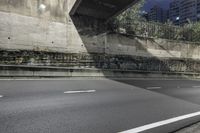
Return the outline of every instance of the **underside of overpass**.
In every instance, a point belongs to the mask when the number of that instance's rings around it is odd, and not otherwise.
[[[76,15],[82,15],[96,18],[97,19],[101,19],[106,20],[116,15],[117,15],[125,10],[129,7],[133,5],[140,0],[77,0],[70,13],[71,16]]]
[[[82,35],[98,35],[103,33],[107,33],[111,31],[112,31],[112,26],[108,23],[110,19],[126,10],[127,9],[138,2],[140,0],[76,0],[76,1],[70,12],[70,15],[73,22],[78,32],[81,37],[83,42],[86,43],[82,37]]]

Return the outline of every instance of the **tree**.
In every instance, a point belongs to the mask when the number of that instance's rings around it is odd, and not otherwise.
[[[129,8],[125,11],[116,17],[112,20],[112,27],[115,29],[120,27],[121,28],[127,29],[125,30],[128,32],[135,31],[135,28],[137,24],[134,25],[134,22],[144,21],[144,20],[141,16],[141,9],[143,6],[146,0],[139,0],[136,4]]]
[[[195,41],[200,41],[200,22],[197,22],[193,24],[192,27],[192,33],[193,31],[192,36],[192,40]]]
[[[116,17],[115,20],[116,21],[120,22],[121,20],[121,22],[135,20],[141,20],[142,18],[140,14],[141,13],[141,9],[143,6],[146,0],[141,0],[139,1],[133,6],[129,8],[121,14]]]
[[[179,33],[179,37],[180,36],[182,37],[181,40],[189,41],[198,42],[200,41],[200,22],[193,22],[189,21],[187,25],[186,23],[185,25],[181,27],[181,29]]]

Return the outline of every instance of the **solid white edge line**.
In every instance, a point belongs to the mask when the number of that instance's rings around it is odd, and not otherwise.
[[[137,133],[145,131],[151,129],[165,125],[177,122],[178,121],[179,121],[190,118],[197,116],[198,116],[200,115],[200,111],[198,112],[197,112],[181,116],[176,117],[161,121],[150,124],[145,125],[140,127],[134,128],[126,131],[118,132],[121,133]]]
[[[159,89],[161,89],[161,87],[147,87],[148,90]]]
[[[110,79],[102,78],[94,78],[96,77],[92,78],[94,77],[90,78],[86,77],[84,78],[68,78],[54,79],[0,79],[0,81],[59,81],[74,80],[108,80]]]
[[[92,93],[97,91],[95,90],[86,90],[84,91],[67,91],[63,93],[68,94],[81,93]]]

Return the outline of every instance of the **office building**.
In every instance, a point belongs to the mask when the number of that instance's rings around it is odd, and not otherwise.
[[[159,22],[163,22],[163,9],[160,7],[156,5],[157,6],[155,6],[152,8],[150,10],[148,14],[148,17],[149,21]]]
[[[180,23],[180,0],[174,0],[170,3],[169,12],[169,18],[174,24],[179,25]]]
[[[194,22],[195,22],[200,20],[200,0],[172,0],[172,2],[170,4],[169,13],[169,17],[172,22],[177,25],[181,25],[191,22],[189,21]]]

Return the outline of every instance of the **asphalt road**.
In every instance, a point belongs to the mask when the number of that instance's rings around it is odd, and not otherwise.
[[[5,81],[7,80],[0,81],[0,108],[0,133],[113,133],[125,131],[146,125],[165,120],[189,114],[200,111],[200,81],[180,80],[123,80],[117,81],[107,79],[95,80],[83,79],[85,80],[33,80]],[[194,122],[200,121],[200,116],[197,116],[182,120],[147,130],[143,132],[158,133],[165,133],[174,131]]]

